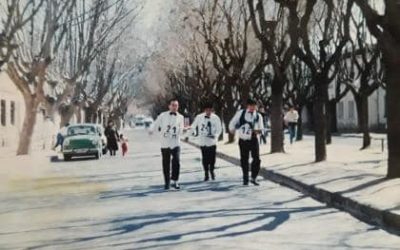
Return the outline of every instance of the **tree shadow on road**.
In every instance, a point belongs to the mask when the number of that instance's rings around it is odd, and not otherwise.
[[[163,235],[143,238],[132,241],[109,245],[107,247],[135,246],[135,249],[139,249],[168,246],[171,242],[175,245],[178,244],[210,240],[214,239],[238,237],[255,233],[273,231],[289,220],[292,214],[301,213],[307,213],[317,211],[323,212],[328,208],[324,206],[313,206],[286,208],[273,208],[266,205],[258,207],[250,207],[226,209],[202,210],[194,210],[178,212],[171,212],[147,214],[132,216],[124,216],[99,223],[84,226],[85,228],[90,227],[111,228],[101,232],[96,231],[96,234],[92,236],[52,240],[36,246],[31,247],[28,249],[34,249],[46,247],[65,246],[71,247],[75,244],[86,244],[89,242],[95,247],[95,240],[108,241],[117,240],[120,242],[122,236],[126,237],[136,237],[133,235],[127,236],[137,231],[150,226],[163,230]],[[190,227],[177,227],[180,229],[168,231],[171,225],[178,223],[183,225],[196,222],[197,228],[191,230]],[[197,239],[185,241],[181,239],[187,236],[194,237]],[[209,218],[218,222],[213,225],[206,223]],[[143,248],[138,247],[139,243]],[[149,246],[149,243],[155,245]]]
[[[385,178],[377,178],[379,179],[374,179],[370,181],[363,183],[359,185],[343,191],[338,192],[341,194],[343,194],[350,193],[359,191],[376,185],[383,183],[388,180]]]
[[[100,193],[99,199],[125,198],[131,198],[146,197],[159,194],[166,193],[173,191],[173,190],[168,191],[164,190],[164,185],[153,185],[146,187],[132,188],[127,190],[126,188],[119,189],[117,190],[107,191]],[[233,189],[239,185],[237,184],[226,184],[226,182],[220,182],[214,181],[206,183],[202,181],[192,181],[190,182],[181,182],[182,189],[179,191],[182,192],[196,193],[205,192],[227,192]]]
[[[227,223],[215,226],[206,226],[206,229],[195,230],[179,233],[174,233],[163,236],[149,238],[123,244],[156,243],[151,246],[147,246],[143,248],[151,248],[157,246],[168,246],[172,240],[174,244],[181,243],[182,238],[189,236],[192,238],[196,235],[196,239],[186,241],[183,243],[194,242],[223,238],[227,238],[238,237],[259,232],[265,232],[274,230],[290,219],[291,214],[310,212],[317,210],[325,209],[325,207],[303,207],[288,209],[274,209],[263,207],[239,209],[226,209],[210,211],[198,211],[173,215],[168,221],[191,220],[199,220],[212,218],[215,219],[224,219]],[[236,220],[239,218],[243,218],[244,219]]]

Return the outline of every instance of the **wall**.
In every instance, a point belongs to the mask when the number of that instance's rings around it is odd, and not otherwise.
[[[21,94],[14,84],[4,72],[0,72],[0,106],[2,101],[5,102],[5,111],[0,109],[0,117],[5,115],[5,122],[3,125],[0,118],[0,157],[5,155],[16,153],[19,139],[19,134],[22,128],[25,110],[24,100]],[[32,139],[31,151],[45,150],[50,149],[53,144],[54,138],[58,128],[57,124],[59,124],[59,117],[55,117],[53,120],[45,116],[43,110],[39,109],[37,115],[37,121]],[[11,121],[11,102],[15,103],[15,120],[14,125]]]

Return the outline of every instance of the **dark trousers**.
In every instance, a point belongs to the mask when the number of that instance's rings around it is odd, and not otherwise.
[[[215,146],[205,147],[207,146],[201,147],[202,159],[203,168],[205,173],[205,176],[209,176],[209,173],[213,173],[215,168],[216,156],[216,146],[214,145]]]
[[[297,123],[294,123],[290,122],[289,124],[288,122],[288,127],[290,139],[290,143],[292,144],[294,139],[296,135],[296,131]]]
[[[179,180],[180,166],[180,147],[177,147],[173,149],[167,148],[163,148],[161,149],[162,155],[162,159],[163,173],[166,186],[170,184],[170,180],[177,181]],[[172,165],[171,162],[171,155],[172,157]],[[171,164],[172,166],[172,174],[171,171]]]
[[[240,153],[241,161],[241,165],[243,173],[243,181],[244,183],[248,183],[249,179],[249,159],[250,153],[252,158],[251,169],[251,178],[255,180],[258,175],[260,170],[260,166],[261,162],[259,154],[259,143],[257,137],[254,137],[250,140],[244,140],[240,139],[239,142]]]
[[[59,146],[61,146],[61,151],[62,149],[64,138],[61,134],[62,133],[58,133],[56,139],[56,143],[54,147],[55,148]]]

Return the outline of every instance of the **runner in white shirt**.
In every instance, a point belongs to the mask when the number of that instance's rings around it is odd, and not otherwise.
[[[262,115],[257,112],[257,105],[255,101],[250,98],[247,102],[247,109],[239,110],[230,122],[229,126],[229,130],[234,134],[237,129],[239,133],[239,145],[240,151],[241,165],[243,173],[243,184],[248,186],[249,178],[249,157],[250,152],[253,160],[251,164],[251,183],[257,186],[259,185],[256,179],[260,170],[260,166],[261,162],[259,154],[259,145],[258,136],[264,128],[263,120]]]
[[[216,158],[216,146],[217,140],[222,131],[222,127],[220,118],[215,114],[213,112],[213,108],[211,103],[208,103],[203,106],[205,112],[197,115],[192,125],[192,135],[199,137],[199,143],[201,150],[202,156],[202,160],[203,168],[205,173],[205,177],[204,181],[208,181],[211,174],[211,180],[215,180],[215,171],[214,173]]]
[[[184,117],[178,113],[179,105],[178,101],[175,99],[170,101],[169,106],[169,111],[164,112],[160,114],[157,118],[151,131],[154,131],[160,134],[161,140],[162,163],[163,167],[163,172],[165,183],[165,189],[169,189],[171,180],[173,181],[171,186],[177,189],[181,189],[178,183],[180,170],[180,137],[184,130]],[[171,155],[172,157],[172,174],[171,171]]]

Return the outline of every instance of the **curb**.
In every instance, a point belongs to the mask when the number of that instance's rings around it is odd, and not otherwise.
[[[377,226],[394,235],[400,236],[400,215],[399,215],[387,210],[381,210],[358,202],[350,198],[344,196],[339,192],[331,192],[312,185],[306,184],[291,177],[286,176],[271,170],[267,170],[264,166],[260,171],[260,173],[264,179],[268,180],[281,185],[297,191],[306,195],[322,203],[324,203],[328,206],[335,208],[348,213],[359,220],[360,220],[371,225]],[[216,156],[235,165],[240,165],[240,161],[239,159],[217,151]],[[186,143],[199,149],[199,146],[195,143],[186,141]]]

